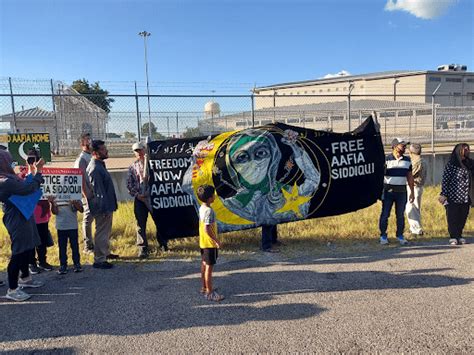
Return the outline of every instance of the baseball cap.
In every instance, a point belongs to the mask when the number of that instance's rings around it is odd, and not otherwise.
[[[401,144],[406,145],[410,143],[401,138],[397,137],[392,140],[392,145],[391,143],[392,148],[393,148],[398,145]]]
[[[141,142],[137,142],[132,145],[132,150],[135,151],[141,149],[145,149],[145,145]]]

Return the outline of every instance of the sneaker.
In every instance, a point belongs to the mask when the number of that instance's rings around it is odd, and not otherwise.
[[[113,264],[112,264],[108,262],[102,262],[96,263],[98,262],[94,262],[93,266],[94,268],[103,269],[109,269],[113,268]]]
[[[399,241],[400,245],[408,245],[408,241],[402,236],[401,237],[397,237],[398,241]]]
[[[82,266],[79,264],[75,265],[74,264],[73,272],[76,273],[82,272],[83,270]]]
[[[380,239],[380,244],[383,245],[388,245],[389,243],[387,236],[381,236]]]
[[[57,272],[60,276],[61,275],[67,274],[68,270],[67,271],[67,266],[60,266],[60,267]]]
[[[22,288],[36,288],[41,287],[45,284],[41,281],[33,280],[30,275],[29,277],[25,278],[19,278],[18,285]]]
[[[218,293],[215,290],[210,293],[205,293],[204,296],[207,300],[217,302],[219,302],[225,299],[226,298],[222,295]]]
[[[45,263],[41,263],[37,266],[42,270],[47,271],[51,271],[53,270],[53,266],[46,262]]]
[[[5,297],[8,299],[18,302],[21,302],[26,300],[30,298],[32,296],[21,290],[18,286],[18,288],[14,290],[8,289]]]
[[[30,274],[35,275],[35,274],[39,274],[41,271],[36,264],[30,264],[29,266],[29,270]]]
[[[462,245],[467,244],[468,244],[467,240],[464,238],[460,238],[458,242],[460,244],[464,244]]]
[[[110,253],[106,258],[109,260],[114,260],[119,259],[120,256],[117,254]]]

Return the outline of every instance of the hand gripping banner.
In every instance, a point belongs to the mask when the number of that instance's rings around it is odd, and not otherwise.
[[[212,207],[216,211],[219,233],[257,227],[263,224],[276,224],[312,218],[342,214],[367,207],[375,203],[382,193],[384,168],[384,153],[381,138],[373,120],[370,116],[360,127],[349,133],[336,133],[312,130],[279,123],[238,131],[228,132],[209,137],[155,141],[148,144],[148,168],[152,214],[161,233],[169,239],[198,235],[198,211],[200,203],[195,192],[200,185],[207,184],[215,187],[217,195]]]

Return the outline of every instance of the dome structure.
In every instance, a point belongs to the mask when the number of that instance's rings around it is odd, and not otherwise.
[[[219,116],[221,111],[220,110],[220,106],[217,102],[211,101],[210,101],[206,103],[204,109],[205,115],[208,117],[212,117]]]

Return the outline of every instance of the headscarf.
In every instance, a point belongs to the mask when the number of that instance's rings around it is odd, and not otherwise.
[[[249,203],[256,191],[260,191],[266,195],[270,202],[275,203],[279,200],[281,194],[280,190],[281,186],[276,180],[279,164],[281,157],[281,152],[275,139],[272,134],[266,131],[257,129],[250,129],[237,133],[230,138],[227,148],[226,159],[226,165],[229,170],[229,174],[234,186],[238,189],[245,188],[246,192],[236,195],[236,199],[240,201],[245,206]],[[241,179],[231,161],[231,154],[239,147],[251,141],[268,142],[271,150],[271,161],[265,179],[260,183],[256,185],[252,185]]]
[[[12,166],[13,160],[11,155],[8,151],[4,150],[0,150],[0,176],[5,178],[9,178],[17,180],[21,180],[21,179],[17,177],[14,171]]]
[[[467,158],[463,161],[461,158],[461,151],[464,147],[469,146],[467,143],[458,143],[454,148],[451,154],[449,161],[449,163],[455,166],[462,168],[472,169],[473,165],[471,158]]]

